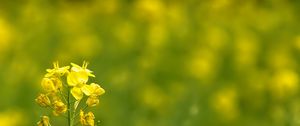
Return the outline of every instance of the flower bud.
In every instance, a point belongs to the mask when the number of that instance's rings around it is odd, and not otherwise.
[[[43,94],[41,94],[34,100],[42,107],[47,107],[51,105],[51,102],[47,95]]]
[[[93,107],[98,105],[99,103],[99,99],[95,96],[90,96],[90,98],[89,96],[86,102],[86,103],[89,107]]]
[[[47,116],[42,116],[41,120],[36,124],[39,126],[50,126],[49,117]]]
[[[84,113],[81,109],[80,111],[80,116],[79,114],[80,118],[79,116],[80,120],[80,123],[84,126],[94,126],[94,121],[95,117],[93,113],[91,112],[86,113],[88,114],[84,114]]]
[[[56,88],[53,82],[50,78],[43,78],[41,84],[42,88],[47,92],[56,92],[57,89]]]
[[[67,107],[63,102],[59,101],[55,101],[53,105],[54,107],[53,115],[54,114],[55,116],[59,116],[58,115],[66,112],[67,111]]]

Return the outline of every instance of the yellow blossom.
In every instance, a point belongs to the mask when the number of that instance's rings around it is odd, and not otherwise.
[[[81,109],[80,112],[80,123],[84,126],[94,126],[94,120],[95,118],[93,113],[91,112],[86,113],[88,114],[84,114],[84,113]]]
[[[91,83],[93,84],[83,86],[81,89],[84,93],[85,94],[88,96],[89,96],[89,97],[86,102],[86,103],[89,107],[93,107],[97,105],[99,103],[99,99],[97,97],[105,93],[105,90],[98,85],[99,84]]]
[[[41,94],[34,100],[42,107],[47,107],[51,105],[50,99],[49,99],[47,95],[43,94]]]
[[[87,69],[88,62],[85,62],[84,60],[82,67],[81,67],[78,65],[74,63],[71,63],[72,66],[71,71],[75,72],[79,72],[83,71],[84,72],[89,76],[95,77],[95,75],[93,75],[91,70]]]
[[[77,64],[71,63],[72,66],[71,71],[68,75],[67,77],[67,81],[68,85],[72,87],[71,92],[71,93],[73,96],[77,101],[81,99],[82,99],[83,95],[82,88],[86,85],[89,76],[94,77],[95,77],[92,73],[92,71],[88,70],[87,67],[88,63],[84,62],[82,66],[83,67],[78,66]]]
[[[37,126],[51,126],[49,121],[49,117],[47,116],[42,116],[41,120],[37,123]]]
[[[87,73],[85,73],[81,71],[82,72],[70,72],[70,73],[67,77],[67,82],[69,86],[83,86],[88,80],[88,76],[85,74]]]
[[[70,74],[67,77],[67,81],[69,86],[74,86],[81,85],[87,83],[88,79],[89,76],[94,77],[96,76],[91,73],[93,72],[88,69],[87,68],[88,63],[84,62],[81,68],[79,65],[72,63],[71,64],[72,66]]]
[[[63,102],[59,101],[55,101],[53,104],[54,109],[53,112],[54,115],[57,116],[60,114],[65,113],[67,111],[67,107]]]
[[[90,108],[99,104],[98,96],[99,96],[105,93],[105,90],[96,83],[87,84],[89,77],[96,77],[92,73],[87,67],[88,63],[84,62],[82,66],[79,66],[71,62],[72,68],[68,69],[71,67],[67,66],[63,67],[59,67],[58,62],[53,63],[54,67],[53,69],[47,69],[47,73],[42,80],[41,85],[45,93],[40,94],[35,100],[41,107],[51,107],[52,111],[55,116],[58,116],[68,111],[68,117],[70,125],[74,124],[75,119],[71,119],[76,117],[75,114],[77,115],[76,110],[79,105],[80,101],[84,95],[88,96],[86,103]],[[92,112],[85,113],[80,109],[79,115],[80,123],[84,126],[94,126],[94,120],[95,118]],[[49,118],[47,116],[43,116],[41,120],[36,124],[39,126],[51,126],[49,122]],[[62,91],[64,85],[69,86],[67,91]],[[74,102],[69,98],[71,94],[76,100]],[[66,80],[67,81],[66,85],[63,84],[62,80]],[[62,100],[62,98],[65,102],[69,102],[66,105]],[[67,93],[67,95],[63,93]],[[72,109],[72,105],[74,108]],[[70,110],[74,110],[73,112]]]
[[[84,85],[81,89],[84,93],[85,94],[88,96],[92,95],[97,96],[99,96],[105,93],[105,90],[102,88],[97,84],[93,83],[89,84],[91,85]]]
[[[70,72],[68,71],[70,67],[70,66],[59,67],[59,66],[58,62],[54,62],[53,64],[54,68],[52,69],[48,69],[45,71],[49,72],[44,76],[47,77],[54,77],[52,76],[59,77],[65,75],[63,74]]]

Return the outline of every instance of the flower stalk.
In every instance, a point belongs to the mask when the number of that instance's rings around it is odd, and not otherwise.
[[[67,94],[68,98],[68,101],[67,99],[68,105],[68,124],[69,126],[73,126],[72,123],[71,119],[72,121],[71,116],[71,109],[70,105],[71,107],[70,98],[70,91],[68,91],[68,96]]]

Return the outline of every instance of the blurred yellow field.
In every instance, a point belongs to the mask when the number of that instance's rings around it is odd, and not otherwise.
[[[49,115],[51,126],[60,126],[67,125],[66,119],[52,114],[53,112],[39,107],[35,100],[43,88],[41,84],[47,68],[53,68],[52,63],[58,61],[61,66],[68,66],[72,62],[80,65],[85,61],[89,62],[88,69],[92,70],[95,77],[89,78],[89,84],[95,82],[105,89],[105,94],[89,104],[98,106],[89,109],[95,115],[95,119],[102,126],[296,126],[300,125],[300,82],[299,78],[300,70],[300,1],[294,0],[250,0],[246,1],[238,0],[153,0],[63,0],[45,1],[33,0],[21,1],[0,0],[0,122],[0,126],[35,126],[44,114]],[[44,106],[45,98],[41,96],[39,100]],[[56,112],[64,115],[64,110]],[[76,100],[80,95],[73,95]]]

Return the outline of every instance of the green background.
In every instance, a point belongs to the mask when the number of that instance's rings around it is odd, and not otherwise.
[[[46,69],[52,67],[52,62],[59,61],[62,66],[73,62],[81,65],[84,60],[91,62],[88,67],[97,76],[90,82],[97,82],[107,91],[100,99],[100,105],[92,109],[95,113],[96,119],[100,121],[101,126],[296,126],[300,125],[299,77],[300,47],[300,1],[295,0],[168,0],[41,0],[0,0],[0,126],[33,126],[46,111],[37,105],[34,100],[41,90],[40,83]],[[63,125],[63,118],[50,116],[53,126]]]

